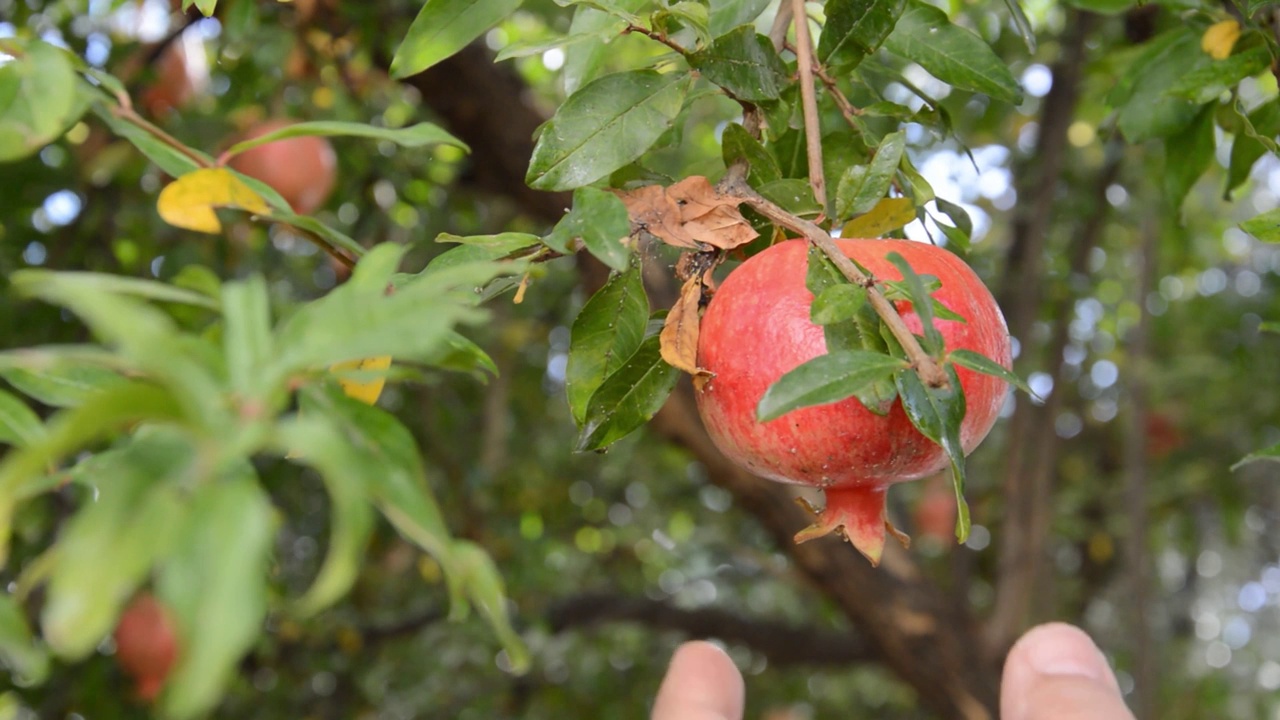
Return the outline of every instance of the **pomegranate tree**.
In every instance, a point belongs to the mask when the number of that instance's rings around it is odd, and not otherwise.
[[[136,597],[123,612],[114,633],[117,661],[124,670],[135,679],[137,696],[144,701],[150,701],[158,696],[178,657],[178,646],[175,623],[167,608],[151,594],[145,593]]]
[[[1011,363],[1010,337],[995,300],[974,272],[954,254],[933,245],[902,240],[839,240],[838,249],[875,277],[913,334],[943,362],[951,382],[926,389],[895,340],[880,331],[878,318],[863,304],[856,313],[858,286],[841,282],[846,289],[823,293],[824,306],[838,305],[839,295],[853,296],[849,316],[823,326],[812,321],[814,298],[807,242],[783,241],[754,256],[732,271],[712,297],[701,322],[696,361],[706,374],[697,396],[699,411],[714,442],[729,458],[755,474],[777,481],[817,487],[825,491],[826,503],[815,524],[796,535],[799,543],[837,530],[874,564],[880,561],[887,529],[905,541],[885,516],[886,490],[894,483],[918,479],[944,469],[950,460],[958,472],[964,456],[988,434],[1003,402],[1006,384],[1000,376]],[[918,278],[936,279],[928,329],[906,293],[902,260]],[[774,385],[793,371],[809,374],[787,411],[769,419],[771,400],[787,383]],[[951,419],[959,425],[950,437],[943,427]],[[833,336],[846,345],[828,352]]]

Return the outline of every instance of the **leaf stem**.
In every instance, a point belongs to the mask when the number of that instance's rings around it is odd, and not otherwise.
[[[742,166],[734,165],[725,176],[718,187],[721,192],[740,200],[775,224],[800,234],[825,254],[849,281],[866,289],[868,301],[901,346],[925,385],[936,388],[946,387],[950,384],[943,367],[925,351],[893,305],[880,290],[877,279],[859,269],[838,247],[828,232],[817,225],[794,215],[760,195],[746,183]]]
[[[804,0],[791,0],[791,7],[796,35],[796,50],[805,129],[810,184],[816,199],[821,207],[827,208],[826,188],[823,167],[821,137],[814,81],[813,47],[809,33],[808,18],[804,8]]]
[[[687,57],[690,52],[678,43],[672,40],[664,33],[638,25],[633,24],[629,24],[622,32],[624,34],[639,33],[665,45],[682,56]]]

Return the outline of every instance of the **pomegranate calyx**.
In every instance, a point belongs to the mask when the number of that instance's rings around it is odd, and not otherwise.
[[[874,566],[878,566],[881,560],[886,539],[886,534],[890,534],[905,547],[909,547],[910,539],[886,519],[886,486],[872,486],[870,487],[832,488],[825,490],[826,506],[819,511],[803,498],[796,499],[800,504],[816,516],[816,522],[796,534],[794,540],[797,544],[823,537],[834,532],[854,546]]]

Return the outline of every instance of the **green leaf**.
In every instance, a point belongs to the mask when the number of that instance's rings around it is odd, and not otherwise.
[[[639,348],[644,336],[649,313],[649,305],[639,264],[623,272],[611,276],[605,285],[590,298],[574,320],[565,375],[566,393],[572,416],[579,427],[585,422],[589,400],[601,384],[611,375]]]
[[[0,162],[11,162],[30,155],[57,138],[78,119],[85,107],[79,95],[80,85],[71,61],[63,50],[39,40],[27,42],[17,57],[0,66]]]
[[[1280,209],[1274,209],[1258,215],[1240,224],[1241,229],[1264,242],[1273,243],[1280,243]]]
[[[626,269],[630,256],[630,249],[623,241],[627,239],[631,230],[630,219],[626,207],[618,197],[612,193],[590,187],[579,187],[574,192],[572,210],[561,219],[546,240],[547,245],[564,254],[570,254],[569,243],[574,239],[581,239],[589,252],[612,269],[619,271]]]
[[[88,398],[80,406],[60,412],[49,421],[47,434],[37,442],[8,453],[0,464],[0,566],[6,560],[13,515],[23,486],[44,473],[50,465],[60,461],[67,455],[104,438],[121,428],[140,421],[155,420],[173,421],[179,419],[179,410],[172,395],[152,385],[131,382],[107,389]]]
[[[711,0],[708,28],[713,37],[719,37],[741,25],[751,23],[757,19],[769,4],[771,0]]]
[[[963,232],[966,237],[971,236],[973,232],[973,228],[972,221],[967,211],[961,206],[941,198],[936,198],[935,200],[938,210],[943,213],[950,219],[957,229]]]
[[[808,181],[800,178],[785,178],[761,185],[757,190],[762,196],[780,206],[789,212],[801,217],[815,217],[822,213],[823,209],[814,197],[812,188]]]
[[[452,248],[434,258],[423,271],[422,277],[442,270],[477,261],[496,261],[543,242],[538,236],[525,233],[509,232],[491,235],[462,237],[444,232],[436,238],[437,243],[459,243],[458,247]]]
[[[838,183],[836,201],[837,219],[844,219],[870,212],[887,193],[896,174],[905,150],[906,139],[904,131],[889,133],[882,139],[870,164],[865,166],[850,166],[841,177]]]
[[[1168,90],[1185,75],[1192,72],[1199,64],[1212,62],[1199,48],[1199,38],[1186,27],[1180,27],[1148,42],[1149,48],[1135,61],[1121,81],[1108,97],[1108,102],[1118,109],[1117,124],[1126,139],[1132,143],[1139,143],[1149,139],[1173,136],[1192,121],[1199,109],[1196,103],[1170,94]]]
[[[838,322],[852,321],[866,302],[866,289],[848,282],[827,287],[815,297],[810,309],[811,322],[818,325],[828,325]]]
[[[43,683],[49,674],[50,662],[47,651],[32,635],[22,609],[10,594],[0,594],[0,663],[12,673],[16,685],[23,686],[31,686]]]
[[[219,307],[218,303],[206,295],[159,281],[106,273],[63,271],[58,274],[64,281],[74,283],[82,287],[102,292],[135,297],[141,299],[190,305],[217,311]]]
[[[129,142],[150,161],[171,177],[181,177],[202,167],[192,157],[161,141],[135,124],[117,118],[104,103],[97,103],[92,108],[93,114],[107,125],[115,135],[123,138]],[[188,148],[197,157],[207,163],[212,163],[213,159],[202,152]],[[251,187],[260,192],[259,185],[266,187],[260,183],[256,185],[250,183]],[[284,204],[278,193],[271,191],[280,202]]]
[[[753,27],[744,25],[716,39],[710,47],[689,55],[689,63],[709,81],[722,87],[738,99],[751,102],[757,102],[777,99],[788,81],[786,69],[769,39],[756,33]]]
[[[1232,143],[1228,174],[1225,189],[1226,198],[1230,199],[1231,193],[1247,180],[1256,161],[1267,153],[1268,149],[1262,139],[1269,141],[1274,149],[1275,144],[1273,138],[1280,133],[1280,98],[1275,98],[1259,106],[1247,115],[1239,115],[1240,123],[1243,127],[1243,132],[1237,132]],[[1238,111],[1239,104],[1231,106]]]
[[[271,389],[263,385],[264,371],[275,355],[271,330],[271,318],[266,281],[261,275],[254,275],[243,281],[228,283],[223,286],[223,348],[232,391],[244,401],[263,401]]]
[[[521,0],[427,0],[409,28],[390,65],[390,72],[394,78],[404,78],[421,72],[454,54],[494,26],[521,5]]]
[[[265,197],[273,207],[271,219],[292,226],[298,230],[318,236],[329,244],[345,251],[356,258],[360,258],[366,251],[364,247],[347,235],[312,217],[293,213],[286,202],[271,188],[253,178],[237,174],[240,178]]]
[[[761,143],[747,132],[743,126],[731,122],[725,129],[721,139],[723,161],[726,167],[741,159],[745,159],[749,165],[748,182],[754,186],[759,186],[782,179],[781,172],[775,159]]]
[[[970,527],[969,511],[964,495],[965,473],[965,456],[960,437],[961,426],[966,410],[963,390],[953,365],[947,365],[949,384],[947,388],[929,388],[922,383],[914,370],[907,369],[897,373],[895,380],[904,410],[914,426],[926,437],[941,446],[947,454],[951,467],[958,508],[956,531],[958,541],[962,543],[967,540]]]
[[[185,13],[193,5],[206,17],[212,17],[217,5],[217,0],[183,0],[182,8]]]
[[[179,625],[183,650],[159,701],[164,715],[181,720],[202,716],[220,700],[228,683],[235,677],[238,665],[260,635],[266,612],[268,563],[274,536],[274,508],[250,470],[241,475],[198,486],[191,495],[181,533],[160,568],[155,586],[159,599],[172,610]]]
[[[1267,448],[1256,451],[1246,456],[1233,465],[1230,470],[1235,470],[1242,466],[1253,462],[1265,460],[1280,462],[1280,443]]]
[[[890,35],[904,10],[904,0],[829,0],[825,8],[827,19],[820,38],[817,50],[818,59],[824,64],[848,72],[861,63],[864,58],[874,53]]]
[[[463,587],[468,597],[481,611],[495,631],[507,654],[512,670],[519,675],[529,670],[530,659],[527,647],[512,626],[508,615],[505,589],[502,577],[490,556],[480,546],[465,540],[460,540],[453,543],[453,553],[456,558],[460,576],[459,584]]]
[[[437,125],[425,122],[402,128],[388,128],[353,122],[323,121],[313,121],[293,124],[233,145],[224,153],[228,158],[252,148],[283,139],[306,136],[347,136],[389,141],[401,146],[411,148],[442,144],[455,146],[469,152],[469,146]]]
[[[451,548],[452,544],[444,518],[428,486],[421,459],[411,433],[396,417],[378,408],[347,397],[339,391],[310,388],[304,394],[307,409],[324,415],[359,459],[361,480],[364,490],[394,527],[408,540],[433,556],[448,575],[456,578],[458,572]],[[462,598],[456,595],[453,599],[455,613],[465,612],[466,606]]]
[[[815,300],[835,288],[844,287],[856,287],[847,279],[824,253],[814,246],[810,245],[807,252],[806,287],[814,296]],[[865,347],[861,336],[855,323],[825,323],[823,329],[827,352],[854,350],[876,350],[877,348]]]
[[[589,184],[626,165],[644,154],[673,123],[681,108],[690,83],[688,72],[660,73],[654,70],[636,70],[602,77],[581,88],[561,105],[552,119],[545,124],[535,147],[526,180],[532,188],[544,190],[569,190]]]
[[[634,354],[615,372],[608,376],[590,399],[576,450],[583,451],[603,449],[647,423],[662,406],[680,378],[681,373],[661,359],[659,337],[652,336],[645,339]]]
[[[1254,47],[1226,58],[1201,65],[1174,81],[1167,91],[1168,94],[1187,99],[1196,104],[1209,103],[1236,86],[1240,81],[1264,71],[1271,63],[1271,56],[1266,45]]]
[[[886,257],[902,274],[905,283],[910,294],[913,310],[921,322],[924,333],[924,348],[936,357],[943,352],[944,340],[934,321],[934,300],[926,289],[923,281],[902,255],[896,252],[891,252]]]
[[[0,375],[20,392],[46,405],[54,407],[72,407],[80,405],[90,396],[107,388],[120,385],[125,380],[117,373],[97,365],[79,364],[56,360],[48,363],[33,363],[24,367],[13,366],[0,368]]]
[[[883,45],[890,51],[915,62],[937,78],[958,88],[984,93],[995,99],[1019,105],[1023,97],[1021,89],[1006,65],[978,35],[952,23],[945,12],[921,0],[907,0],[906,8]]]
[[[1199,178],[1209,167],[1213,160],[1215,148],[1214,131],[1215,108],[1211,105],[1202,108],[1196,119],[1184,129],[1166,141],[1165,156],[1164,190],[1174,210],[1180,209],[1186,196]]]
[[[30,445],[44,436],[45,428],[37,415],[22,401],[10,393],[0,390],[0,442],[19,447]]]
[[[200,478],[191,476],[196,456],[195,446],[177,433],[154,433],[134,439],[122,448],[102,454],[99,469],[104,472],[94,481],[96,500],[86,505],[72,518],[56,544],[48,584],[48,597],[40,617],[44,637],[56,654],[76,661],[90,655],[115,625],[120,612],[162,554],[169,549],[183,521],[184,508],[177,481],[193,482]]]
[[[867,393],[876,383],[885,381],[893,376],[894,371],[902,369],[905,361],[880,353],[858,350],[833,352],[815,357],[783,375],[767,389],[757,406],[757,420],[767,422],[799,408],[831,403]]]
[[[955,364],[976,372],[996,377],[1003,380],[1033,397],[1038,397],[1026,382],[1016,374],[1005,368],[992,359],[973,351],[965,349],[956,349],[948,353],[947,359]]]
[[[650,16],[655,29],[665,29],[670,35],[685,28],[692,31],[698,39],[698,43],[705,45],[712,41],[708,28],[709,13],[705,0],[665,0],[662,7]]]
[[[327,607],[344,595],[354,583],[364,562],[369,539],[372,534],[374,515],[365,490],[377,481],[370,482],[370,475],[383,472],[379,466],[368,464],[369,457],[357,449],[323,416],[299,416],[278,425],[275,446],[279,452],[312,466],[320,473],[329,496],[330,536],[326,557],[319,573],[308,590],[295,604],[295,611],[306,617]]]
[[[609,41],[620,34],[630,21],[640,25],[642,19],[631,14],[648,4],[649,0],[621,0],[607,4],[578,3],[570,25],[569,34],[595,34],[601,39],[568,46],[562,71],[565,95],[572,95],[582,87],[598,77]]]

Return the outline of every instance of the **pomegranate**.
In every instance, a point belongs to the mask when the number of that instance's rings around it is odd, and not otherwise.
[[[153,117],[161,118],[185,107],[201,95],[207,93],[211,78],[203,44],[198,35],[188,32],[181,35],[165,48],[155,62],[156,77],[152,84],[143,91],[140,97],[141,103]]]
[[[286,200],[297,214],[310,214],[322,206],[334,190],[337,174],[337,156],[327,138],[315,136],[303,136],[279,140],[252,148],[232,157],[228,165],[235,170],[259,180],[273,188]],[[272,119],[255,126],[237,140],[249,140],[289,126],[292,122],[285,119]]]
[[[796,240],[781,242],[756,255],[731,272],[713,296],[701,321],[697,364],[712,374],[697,394],[698,409],[711,437],[725,455],[754,474],[777,481],[818,487],[825,491],[826,503],[815,524],[795,536],[800,543],[837,530],[875,565],[882,555],[886,530],[906,540],[885,518],[886,489],[893,483],[918,479],[944,469],[949,462],[942,448],[918,432],[896,398],[884,415],[871,412],[855,398],[798,409],[766,422],[757,421],[756,407],[767,389],[787,372],[827,351],[823,328],[810,322],[811,292],[806,288],[807,242]],[[947,350],[966,349],[983,355],[1009,369],[1012,352],[1006,324],[993,297],[973,271],[954,254],[929,244],[900,240],[851,240],[837,240],[838,248],[881,280],[899,280],[903,276],[885,256],[897,251],[919,275],[934,275],[942,284],[932,297],[968,322],[934,318]],[[984,439],[997,418],[1006,388],[1002,379],[956,367],[968,408],[960,428],[961,446],[967,454]],[[895,302],[908,328],[919,335],[923,327],[908,301]]]
[[[114,633],[117,660],[123,669],[136,680],[137,697],[148,702],[158,696],[178,656],[178,646],[174,622],[167,608],[151,594],[143,593],[134,599],[122,614]]]

